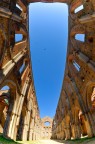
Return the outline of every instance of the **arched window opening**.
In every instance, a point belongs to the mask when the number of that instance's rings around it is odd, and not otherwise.
[[[9,103],[8,99],[4,99],[5,102],[8,106],[9,104]]]
[[[16,3],[16,8],[14,9],[14,13],[19,16],[21,16],[22,12],[22,11],[21,7],[17,4]]]
[[[22,41],[23,37],[23,35],[21,34],[15,34],[15,42],[17,42]]]
[[[0,96],[1,102],[6,103],[8,106],[9,104],[9,94],[10,96],[9,90],[10,90],[9,86],[4,86],[0,91]]]
[[[95,86],[92,90],[91,100],[92,106],[94,109],[95,107]]]
[[[83,10],[83,5],[81,5],[75,9],[75,13],[79,12],[79,11]]]
[[[11,89],[8,87],[10,86],[3,86],[5,87],[1,88],[2,91]]]
[[[0,89],[0,133],[3,133],[4,124],[6,120],[8,110],[9,104],[10,90],[9,86],[6,85]]]
[[[78,63],[75,61],[73,61],[73,64],[77,71],[80,71],[80,67]]]
[[[44,125],[48,127],[49,125],[50,127],[50,122],[45,122]]]
[[[21,9],[20,5],[16,4],[16,7],[20,10],[22,11],[22,7]]]
[[[23,72],[25,68],[25,64],[24,64],[20,67],[19,72],[22,73]]]
[[[76,34],[75,37],[75,39],[83,42],[85,41],[85,34]]]

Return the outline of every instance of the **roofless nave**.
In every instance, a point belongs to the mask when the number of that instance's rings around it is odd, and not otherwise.
[[[0,90],[0,131],[5,137],[13,139],[26,140],[32,140],[39,139],[43,138],[46,130],[44,126],[43,127],[43,122],[40,118],[38,105],[35,93],[32,71],[30,55],[29,41],[28,32],[28,18],[29,14],[28,9],[29,2],[38,2],[34,0],[0,0]],[[69,18],[69,26],[68,49],[66,66],[64,78],[61,93],[56,111],[55,116],[52,123],[52,132],[47,130],[47,136],[49,132],[53,135],[50,137],[57,139],[71,139],[72,136],[74,139],[82,137],[80,135],[91,137],[95,136],[95,73],[95,23],[94,25],[95,17],[95,0],[59,0],[58,2],[64,2],[68,4]],[[22,41],[15,43],[15,34],[22,34],[23,36]],[[85,37],[84,41],[80,41],[76,39],[76,34],[84,34]],[[82,5],[84,8],[76,12],[76,9]],[[41,2],[56,2],[56,1],[47,0]],[[49,122],[50,118],[47,117],[44,119]],[[2,90],[6,86],[9,88],[6,90]]]

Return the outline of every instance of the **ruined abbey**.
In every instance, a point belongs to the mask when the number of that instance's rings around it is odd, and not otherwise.
[[[49,138],[56,139],[64,139],[79,138],[82,136],[86,136],[91,137],[95,136],[95,79],[95,54],[94,50],[95,34],[95,0],[0,0],[0,133],[2,133],[4,137],[11,139],[18,140],[33,140]],[[33,78],[32,68],[31,61],[30,53],[29,36],[29,4],[34,2],[56,2],[67,3],[68,7],[69,18],[68,31],[68,43],[66,65],[65,69],[65,73],[63,81],[62,88],[57,107],[55,115],[53,121],[50,117],[40,118],[39,109],[37,101]],[[82,34],[85,36],[84,41],[78,40],[76,37],[77,34]],[[16,41],[16,34],[22,34],[22,41]],[[84,7],[76,13],[76,9],[82,5]],[[44,125],[45,122],[50,122],[49,126]]]

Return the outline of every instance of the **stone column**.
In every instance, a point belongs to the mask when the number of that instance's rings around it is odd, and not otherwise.
[[[86,127],[87,131],[88,137],[93,137],[93,130],[90,119],[88,114],[85,114],[86,117],[85,122]]]
[[[65,129],[66,140],[70,140],[71,138],[71,131],[70,126],[66,126]]]
[[[29,141],[30,141],[34,139],[34,133],[33,135],[34,132],[34,128],[33,130],[34,124],[34,119],[35,118],[31,117],[29,130]]]
[[[24,118],[24,123],[22,133],[22,137],[20,138],[24,141],[27,141],[28,139],[29,127],[30,117],[31,111],[27,110],[29,111],[26,111],[26,114]]]
[[[95,123],[92,116],[91,112],[88,112],[88,115],[90,120],[93,133],[93,136],[95,136]]]
[[[81,133],[80,124],[75,123],[73,126],[73,138],[76,139],[80,138],[81,137]]]

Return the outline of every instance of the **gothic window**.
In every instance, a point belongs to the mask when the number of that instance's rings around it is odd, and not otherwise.
[[[24,64],[20,67],[19,72],[22,73],[25,67],[25,64]]]
[[[80,71],[80,67],[78,63],[77,63],[74,59],[73,64],[77,71]]]
[[[16,7],[22,11],[22,8],[17,4],[16,3]]]
[[[15,34],[15,42],[17,42],[22,41],[23,37],[23,35],[21,34]]]
[[[81,5],[75,9],[75,13],[76,13],[82,10],[83,9],[83,5]]]
[[[75,37],[75,39],[83,42],[85,41],[85,34],[76,34]]]

